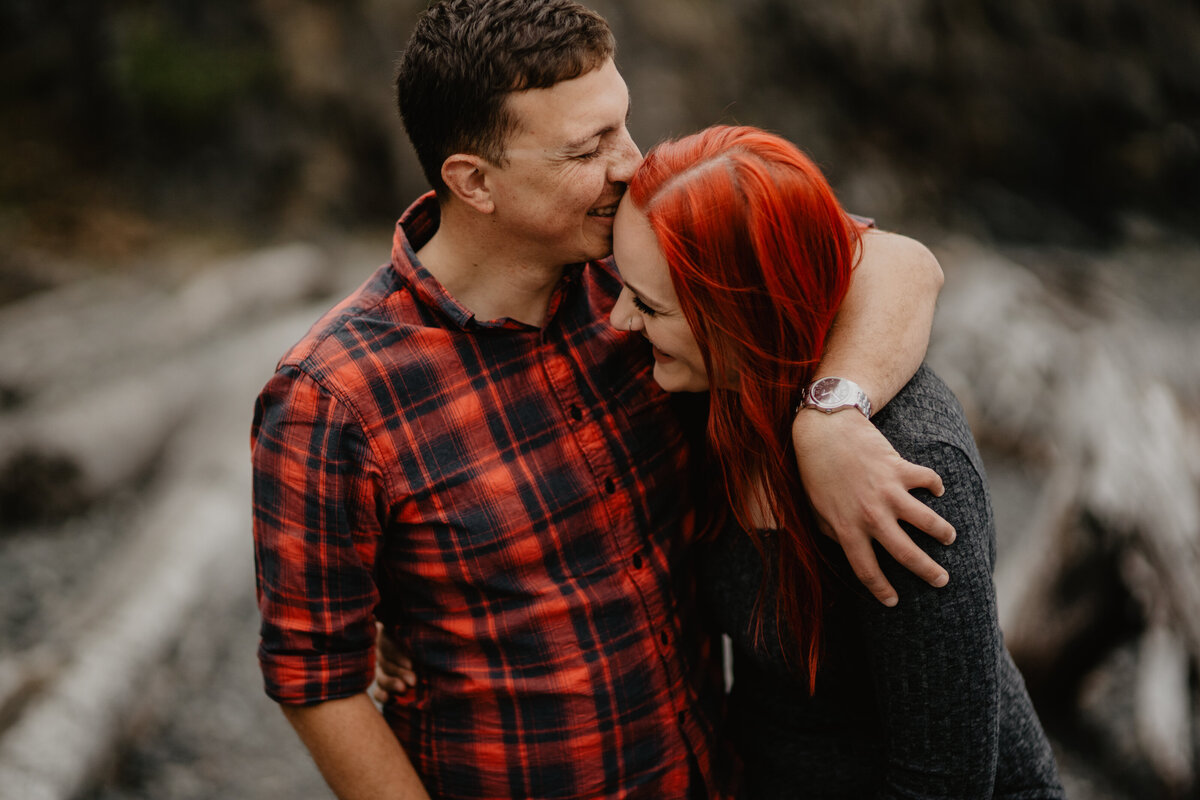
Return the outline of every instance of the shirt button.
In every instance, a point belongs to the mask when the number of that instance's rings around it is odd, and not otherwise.
[[[635,554],[633,557],[632,562],[635,569],[641,569],[643,565],[643,560],[641,554]]]
[[[685,712],[679,711],[677,714],[677,723],[681,726],[683,725],[686,717]]]
[[[581,409],[577,406],[572,406],[569,413],[572,418],[577,422],[583,420],[583,415]]]
[[[664,631],[660,633],[660,640],[663,645],[668,645],[670,640],[668,633]]]
[[[614,494],[616,487],[614,481],[610,478],[605,480],[604,485],[605,491],[609,494]]]

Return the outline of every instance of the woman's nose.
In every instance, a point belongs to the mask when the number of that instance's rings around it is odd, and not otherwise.
[[[623,288],[610,314],[610,324],[617,329],[632,331],[640,330],[642,326],[641,317],[631,300],[629,288]]]

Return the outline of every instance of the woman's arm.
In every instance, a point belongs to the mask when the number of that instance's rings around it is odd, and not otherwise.
[[[871,423],[855,410],[828,414],[814,410],[800,411],[793,424],[793,437],[802,481],[826,533],[839,541],[858,579],[886,606],[898,601],[896,591],[880,569],[872,544],[877,540],[899,563],[934,586],[946,584],[946,571],[916,545],[898,523],[902,519],[946,545],[954,539],[954,527],[912,496],[910,490],[921,488],[939,494],[943,484],[935,471],[904,461]],[[855,271],[816,375],[850,378],[865,390],[878,412],[913,375],[924,358],[943,275],[935,257],[919,242],[894,234],[868,230],[863,236],[863,257]]]
[[[947,587],[935,590],[890,564],[884,564],[885,572],[902,592],[905,601],[893,609],[885,609],[867,598],[860,600],[862,619],[885,739],[884,787],[879,798],[936,797],[964,800],[992,797],[999,743],[999,684],[1002,647],[990,569],[991,523],[981,483],[964,456],[949,457],[939,462],[948,491],[932,506],[959,528],[956,543],[935,555],[955,577]],[[925,540],[925,549],[938,547]]]

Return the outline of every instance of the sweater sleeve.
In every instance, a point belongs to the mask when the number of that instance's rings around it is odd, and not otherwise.
[[[943,498],[927,498],[930,506],[955,526],[959,537],[947,548],[914,533],[914,539],[951,574],[951,583],[935,590],[891,561],[883,568],[901,596],[900,604],[890,610],[865,595],[856,597],[884,732],[884,780],[880,798],[941,798],[963,800],[992,796],[998,749],[999,674],[1001,641],[990,565],[991,517],[980,478],[965,455],[949,446],[928,449],[918,461],[940,472],[947,490]]]
[[[959,406],[935,377],[877,423],[903,457],[939,472],[947,489],[940,499],[922,490],[917,495],[957,529],[956,542],[946,547],[909,529],[915,541],[950,573],[950,583],[939,590],[929,586],[880,552],[880,563],[901,597],[898,606],[888,609],[861,592],[855,596],[856,612],[861,622],[883,730],[884,764],[880,798],[967,799],[992,797],[997,765],[1003,653],[992,574],[995,554],[994,521],[982,465]]]

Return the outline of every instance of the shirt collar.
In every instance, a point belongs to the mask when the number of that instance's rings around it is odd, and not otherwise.
[[[392,268],[404,282],[410,286],[416,298],[423,303],[439,310],[458,327],[464,330],[496,329],[529,331],[538,329],[525,323],[506,317],[488,321],[477,320],[473,312],[457,301],[419,261],[416,252],[434,236],[440,221],[440,209],[434,192],[430,191],[416,200],[403,214],[395,228],[391,258]],[[574,264],[567,267],[550,301],[547,318],[547,326],[552,321],[563,302],[564,296],[575,283],[586,264]]]

